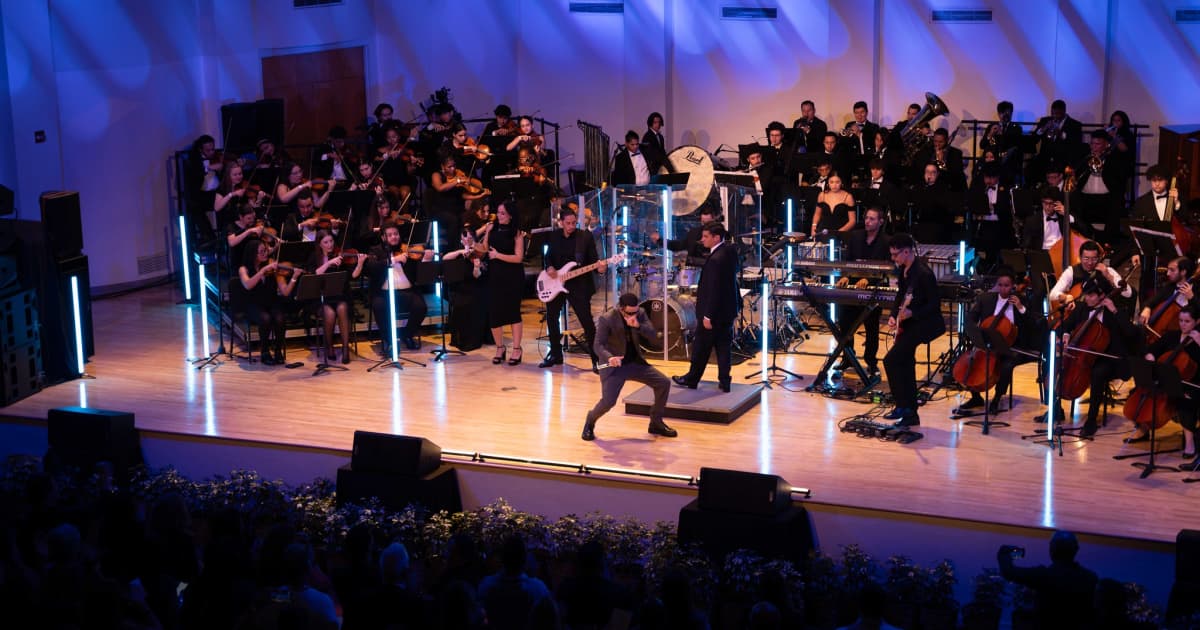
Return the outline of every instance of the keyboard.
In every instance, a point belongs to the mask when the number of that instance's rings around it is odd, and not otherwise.
[[[858,277],[885,278],[894,275],[895,267],[892,263],[877,261],[826,261],[801,259],[794,262],[794,269],[808,271],[815,275],[828,275],[832,274],[847,275]]]
[[[849,305],[891,304],[895,300],[898,290],[893,287],[883,286],[860,289],[849,287],[843,289],[835,286],[809,284],[807,289],[810,296],[826,304],[831,303]],[[791,284],[772,287],[771,296],[782,299],[801,299],[806,297],[803,286],[799,284]]]

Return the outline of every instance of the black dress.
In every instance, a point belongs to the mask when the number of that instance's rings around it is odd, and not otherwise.
[[[849,212],[854,208],[846,204],[838,204],[830,210],[826,203],[820,225],[816,226],[816,230],[828,229],[830,233],[836,232],[849,221]]]
[[[324,303],[336,309],[340,303],[349,302],[350,290],[349,273],[347,273],[346,279],[339,296],[326,296]],[[316,274],[316,270],[325,262],[323,252],[318,248],[313,251],[304,267],[306,274]],[[340,271],[353,272],[355,266],[344,263],[338,266],[329,267],[325,273],[335,273]],[[319,298],[311,300],[304,307],[311,312],[318,313],[321,302]]]
[[[489,324],[492,328],[521,322],[521,303],[524,281],[524,263],[512,263],[497,259],[489,259],[487,272],[489,295]],[[497,223],[488,236],[489,246],[502,254],[516,254],[516,227],[511,224],[506,225]]]

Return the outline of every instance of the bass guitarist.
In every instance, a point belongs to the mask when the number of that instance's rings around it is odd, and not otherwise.
[[[591,308],[591,299],[596,290],[591,272],[567,280],[564,286],[568,292],[559,294],[546,304],[546,315],[550,347],[549,352],[538,367],[546,368],[563,363],[561,315],[568,302],[584,330],[593,371],[597,371],[597,359],[593,349],[595,338],[595,326]],[[557,270],[570,262],[575,262],[580,267],[596,263],[598,259],[595,241],[590,234],[577,229],[578,213],[572,205],[563,207],[559,214],[559,229],[552,232],[548,240],[545,258],[547,267],[546,272],[552,278],[557,276]],[[602,261],[597,268],[600,273],[605,273],[607,266]]]

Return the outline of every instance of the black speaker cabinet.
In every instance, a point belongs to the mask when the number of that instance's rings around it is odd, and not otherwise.
[[[15,210],[15,195],[13,190],[1,184],[0,185],[0,216],[5,216],[13,214]]]
[[[40,391],[43,387],[43,377],[42,356],[40,344],[36,339],[27,343],[0,348],[0,407],[6,406]]]
[[[133,413],[127,412],[76,407],[64,407],[49,410],[48,415],[48,442],[53,458],[62,463],[78,467],[87,473],[97,462],[110,461],[118,471],[124,471],[143,462]]]
[[[355,431],[351,464],[355,471],[385,473],[413,478],[422,477],[436,470],[441,464],[441,448],[425,438],[361,431]]]
[[[790,484],[778,476],[712,468],[701,468],[699,484],[698,504],[701,509],[769,516],[785,511],[791,504]]]
[[[386,507],[398,510],[410,504],[418,504],[434,511],[445,510],[452,512],[462,512],[462,502],[455,468],[447,465],[437,468],[429,474],[419,477],[407,477],[388,473],[361,471],[353,464],[340,467],[337,474],[336,498],[339,505],[349,502],[361,502],[370,498],[377,498]]]
[[[267,139],[273,142],[279,147],[285,142],[284,133],[284,99],[266,99],[250,103],[232,103],[221,106],[221,128],[227,130],[223,145],[225,149],[235,151],[255,150],[258,139]]]
[[[727,554],[738,549],[747,549],[756,551],[768,557],[778,557],[802,561],[814,547],[814,540],[810,518],[802,505],[791,505],[780,513],[769,516],[731,512],[707,510],[702,507],[698,498],[682,508],[679,515],[678,534],[679,541],[699,543],[714,558],[722,558]]]
[[[55,259],[64,259],[80,256],[84,247],[82,229],[79,193],[72,191],[43,192],[40,199],[42,223],[46,233],[46,242]]]

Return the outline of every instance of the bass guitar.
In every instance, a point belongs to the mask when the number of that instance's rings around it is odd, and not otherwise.
[[[548,270],[542,270],[537,279],[537,294],[540,301],[546,303],[552,300],[560,294],[568,292],[563,285],[571,279],[593,271],[603,264],[611,264],[618,263],[624,259],[624,254],[618,254],[612,257],[581,267],[576,268],[577,264],[573,261],[565,264],[561,269],[557,270],[555,277],[550,276]]]

